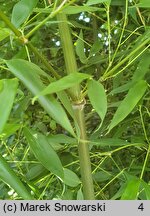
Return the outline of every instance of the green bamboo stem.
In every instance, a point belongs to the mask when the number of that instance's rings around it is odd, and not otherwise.
[[[78,70],[75,57],[72,41],[69,28],[68,25],[66,15],[62,14],[58,14],[57,17],[58,21],[60,21],[59,25],[59,29],[61,38],[61,41],[63,49],[64,56],[66,69],[67,74],[74,73],[78,71]],[[74,98],[72,98],[74,102],[75,101],[80,100],[80,89],[79,85],[77,85],[73,87],[75,88],[71,88],[72,94]]]
[[[80,130],[80,137],[78,145],[79,158],[80,164],[80,169],[83,187],[83,189],[84,199],[89,200],[93,200],[94,198],[94,191],[92,175],[91,170],[91,165],[89,152],[89,148],[87,143],[87,139],[85,123],[84,112],[84,107],[81,106],[83,100],[81,96],[80,85],[75,85],[75,86],[71,88],[73,104],[75,104],[73,106],[76,117]],[[78,72],[74,51],[72,40],[69,27],[68,24],[66,15],[60,12],[57,16],[58,21],[60,21],[59,24],[59,29],[61,40],[64,56],[67,74],[74,73]]]
[[[95,199],[94,194],[94,189],[92,176],[91,169],[91,163],[89,153],[89,147],[87,141],[86,143],[87,137],[85,125],[84,110],[78,109],[75,112],[77,119],[78,124],[80,128],[80,138],[83,139],[83,140],[78,143],[78,147],[80,166],[81,176],[82,180],[83,188],[84,199],[89,200],[93,200]]]

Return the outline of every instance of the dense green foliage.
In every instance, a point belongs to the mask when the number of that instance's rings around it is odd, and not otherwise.
[[[150,167],[149,163],[150,145],[150,48],[150,2],[146,0],[96,0],[78,1],[19,0],[6,1],[0,0],[0,199],[84,199],[91,196],[83,190],[86,179],[82,170],[82,153],[80,144],[89,148],[95,199],[150,199]],[[69,44],[70,38],[72,41],[75,57]],[[83,157],[89,154],[84,150]],[[71,38],[68,29],[69,25]]]

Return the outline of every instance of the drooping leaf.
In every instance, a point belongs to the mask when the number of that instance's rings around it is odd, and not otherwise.
[[[54,174],[62,179],[64,178],[64,173],[62,165],[60,160],[57,154],[52,147],[48,142],[46,137],[43,135],[39,133],[33,131],[27,128],[24,128],[24,133],[27,140],[35,156],[41,163],[44,167]]]
[[[67,111],[70,115],[74,121],[76,121],[75,114],[74,114],[72,106],[70,102],[69,95],[66,95],[68,94],[64,91],[59,91],[61,92],[57,92],[57,95],[62,104]]]
[[[18,177],[13,170],[8,164],[6,160],[0,155],[0,179],[9,185],[16,191],[18,195],[22,197],[22,198],[26,200],[30,200],[33,199],[33,198],[30,193],[26,188],[25,186]]]
[[[128,90],[138,81],[142,79],[144,79],[144,77],[149,70],[150,61],[149,63],[150,53],[148,52],[147,52],[141,56],[140,59],[139,64],[138,62],[137,67],[134,73],[131,81],[129,81],[125,84],[114,89],[108,94],[112,95],[110,94],[116,94],[127,91]]]
[[[124,184],[122,184],[118,191],[117,191],[115,195],[112,196],[114,197],[111,197],[111,200],[116,200],[121,197],[123,193],[125,190],[127,183],[126,185],[126,181]]]
[[[111,0],[88,0],[86,4],[87,5],[91,5],[103,3],[109,3],[110,5]]]
[[[100,139],[90,139],[90,147],[92,148],[93,146],[100,147],[107,147],[105,146],[112,147],[124,146],[131,147],[141,147],[145,145],[144,142],[138,142],[134,143],[136,142],[131,143],[125,140],[124,140],[117,138],[102,138]]]
[[[140,0],[140,1],[137,5],[136,3],[136,7],[145,8],[150,8],[150,1],[148,0]]]
[[[62,104],[67,111],[70,115],[74,121],[75,129],[76,129],[76,133],[79,138],[80,134],[80,131],[76,117],[76,116],[71,103],[70,102],[69,95],[64,91],[59,91],[61,92],[57,92],[57,95]]]
[[[45,73],[39,67],[32,63],[21,59],[14,59],[6,61],[6,63],[11,72],[21,80],[27,88],[31,91],[33,95],[37,95],[43,90],[45,86],[42,82],[40,78],[40,75],[45,76]],[[61,105],[53,96],[49,95],[50,96],[40,96],[38,99],[39,102],[45,110],[54,120],[68,131],[74,136],[74,132],[69,120],[62,106]]]
[[[81,182],[77,175],[72,171],[68,169],[65,168],[64,171],[64,183],[69,186],[71,187],[75,187],[79,185]]]
[[[100,171],[95,173],[94,172],[93,177],[96,182],[104,182],[112,178],[113,176],[113,174],[109,172],[104,171]]]
[[[105,10],[103,8],[95,7],[91,7],[87,5],[81,6],[76,6],[78,5],[74,6],[69,6],[63,9],[63,12],[66,14],[77,14],[83,12],[90,12],[101,11]]]
[[[111,5],[117,6],[121,6],[125,5],[126,1],[127,0],[121,0],[123,1],[117,0],[111,0]]]
[[[79,37],[76,43],[76,52],[79,58],[82,63],[86,63],[87,62],[87,58],[85,54],[84,41],[83,37],[83,33],[81,29],[79,36]]]
[[[12,17],[11,21],[15,26],[16,28],[20,27],[20,26],[28,17],[32,12],[34,7],[35,7],[38,1],[38,0],[21,0],[17,3],[16,3],[14,7],[13,6]]]
[[[15,97],[18,85],[18,81],[15,77],[15,79],[8,79],[0,80],[1,89],[0,94],[0,133],[2,132],[7,121],[14,101],[14,97]]]
[[[77,143],[77,140],[74,138],[68,136],[64,134],[58,134],[54,135],[48,135],[47,137],[47,141],[50,142],[51,146],[55,149],[53,150],[59,150],[63,148],[64,146],[64,144],[73,144]]]
[[[77,193],[77,200],[84,200],[83,192],[82,192],[81,188],[80,188]]]
[[[76,143],[76,139],[68,136],[64,134],[60,134],[52,135],[51,134],[47,136],[48,141],[56,143],[58,143],[71,144]]]
[[[0,94],[3,90],[3,82],[0,81]]]
[[[2,133],[0,137],[5,138],[6,138],[13,134],[20,128],[20,124],[10,123],[12,124],[5,124],[5,126]]]
[[[145,27],[145,32],[137,38],[137,39],[134,46],[133,45],[132,50],[134,50],[142,44],[140,43],[144,43],[142,42],[147,41],[147,44],[150,40],[150,29],[149,25],[146,29]],[[133,55],[132,58],[134,57]],[[137,55],[136,53],[135,55]],[[143,48],[142,49],[143,51]]]
[[[139,25],[137,12],[137,8],[135,7],[129,7],[128,11],[129,9],[129,13],[130,15],[137,24],[138,25]]]
[[[10,30],[6,28],[0,28],[0,41],[4,40],[4,39],[10,35]]]
[[[96,40],[90,50],[89,57],[94,56],[95,56],[95,54],[99,52],[103,45],[98,39],[97,42]]]
[[[146,182],[142,180],[141,182],[142,190],[143,188],[146,196],[147,201],[148,200],[150,200],[150,185],[146,183]]]
[[[39,164],[33,164],[29,169],[27,173],[26,174],[27,179],[31,181],[32,180],[38,178],[39,176],[43,176],[44,174],[48,174],[49,171],[46,169],[45,168],[43,165]]]
[[[44,95],[56,93],[63,90],[70,88],[75,85],[81,83],[82,81],[91,77],[90,75],[82,73],[73,73],[71,74],[70,74],[58,80],[51,83],[42,91],[38,94],[35,98],[39,97],[40,95]]]
[[[130,89],[133,85],[132,81],[131,81],[127,82],[127,83],[120,86],[112,90],[109,94],[110,95],[121,93],[126,91]]]
[[[101,138],[99,139],[90,139],[90,144],[96,146],[104,147],[105,146],[123,146],[129,144],[131,144],[125,140],[124,140],[117,138]]]
[[[138,195],[140,185],[141,181],[140,179],[134,176],[127,176],[127,180],[125,189],[121,197],[121,200],[136,200]]]
[[[133,109],[137,104],[144,94],[147,88],[147,83],[143,80],[141,80],[138,82],[131,88],[126,96],[119,106],[109,126],[109,128],[108,132],[114,127],[120,123]]]
[[[132,78],[132,85],[135,81],[136,82],[140,80],[145,78],[144,77],[149,70],[150,63],[149,58],[150,60],[150,52],[147,52],[140,57],[140,61],[139,62]]]
[[[84,12],[90,12],[101,11],[105,11],[105,9],[103,8],[97,7],[86,5],[82,6],[78,5],[72,6],[73,5],[65,7],[62,9],[62,13],[63,12],[66,14],[76,14]],[[40,13],[48,13],[48,14],[52,12],[54,10],[51,8],[35,8],[33,11],[37,13],[37,12]],[[49,21],[49,24],[53,24],[58,23],[58,21]],[[83,28],[86,28],[84,25]]]
[[[101,125],[103,121],[107,111],[107,97],[105,91],[105,90],[102,84],[97,81],[93,80],[89,80],[88,83],[87,90],[88,88],[88,95],[91,103],[93,107],[100,117],[101,119]]]

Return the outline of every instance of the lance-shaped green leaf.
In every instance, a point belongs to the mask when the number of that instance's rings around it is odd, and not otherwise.
[[[11,72],[21,80],[27,88],[31,91],[33,95],[37,95],[43,90],[45,86],[42,82],[40,78],[40,74],[41,76],[45,76],[45,73],[36,65],[30,62],[20,59],[14,59],[6,61],[6,63]],[[68,131],[75,137],[74,132],[70,122],[63,108],[59,102],[51,95],[47,96],[40,96],[38,99],[39,102],[45,110],[54,120]]]
[[[2,132],[7,121],[13,104],[14,98],[16,94],[18,83],[17,79],[16,78],[14,79],[8,79],[0,80],[0,133]]]
[[[125,84],[118,87],[112,90],[109,94],[112,95],[110,94],[115,94],[127,91],[128,90],[137,82],[143,79],[144,79],[144,78],[146,74],[149,70],[150,62],[149,63],[150,56],[150,52],[145,52],[140,58],[140,60],[134,73],[131,81],[129,81]]]
[[[40,95],[44,95],[51,94],[59,92],[63,90],[65,90],[72,87],[77,84],[81,83],[82,81],[91,77],[90,75],[82,73],[72,73],[58,80],[51,83],[32,100],[34,100],[40,96]]]
[[[93,5],[103,3],[109,3],[110,5],[111,0],[88,0],[86,4],[87,5]]]
[[[107,97],[105,91],[105,90],[102,84],[97,81],[93,80],[89,80],[88,83],[88,88],[87,86],[88,91],[88,95],[91,103],[93,107],[100,117],[101,118],[101,122],[100,126],[101,125],[103,121],[107,111]]]
[[[150,64],[149,60],[150,58],[150,52],[145,52],[140,58],[140,60],[138,64],[136,69],[132,78],[132,85],[135,81],[136,82],[140,80],[144,79],[144,78],[146,74],[147,73],[149,72],[149,68]]]
[[[134,6],[138,7],[145,8],[150,8],[150,1],[148,0],[140,0],[140,2]]]
[[[138,178],[134,176],[128,175],[126,172],[127,181],[125,185],[126,185],[124,189],[124,191],[121,197],[121,200],[136,200],[138,195],[139,189],[141,183],[141,179]]]
[[[10,35],[10,30],[6,28],[0,28],[0,41],[4,40],[4,39]]]
[[[141,186],[143,191],[144,188],[145,195],[147,200],[150,200],[150,185],[145,182],[146,181],[141,180]]]
[[[140,179],[131,179],[133,180],[129,180],[127,183],[125,190],[122,195],[121,200],[136,200],[137,198],[138,193],[140,184]]]
[[[76,176],[76,172],[75,174],[74,172],[70,170],[65,168],[64,171],[64,183],[69,186],[72,187],[77,187],[80,183],[81,185],[81,182],[77,175]]]
[[[84,44],[83,33],[81,29],[79,36],[79,37],[76,43],[76,54],[77,54],[79,58],[82,63],[86,63],[87,62],[87,58],[85,52]]]
[[[35,156],[41,163],[44,167],[54,174],[62,179],[64,178],[64,173],[62,165],[60,160],[57,154],[47,140],[47,138],[43,135],[39,133],[33,131],[27,128],[24,128],[24,133],[27,140]]]
[[[82,6],[75,5],[77,6],[69,6],[64,8],[63,11],[65,14],[75,14],[79,13],[83,12],[81,13],[86,12],[91,12],[100,11],[104,11],[104,9],[99,7],[91,7],[86,5]]]
[[[133,109],[137,104],[144,94],[147,88],[147,83],[143,80],[141,80],[138,82],[131,88],[126,96],[119,106],[109,126],[109,128],[108,132],[117,125],[124,119],[127,117],[127,116]]]
[[[22,197],[23,199],[28,200],[33,199],[33,198],[30,193],[25,186],[20,180],[13,170],[8,164],[6,160],[0,155],[0,179],[4,182],[6,183],[16,191],[18,195]]]
[[[38,1],[39,0],[21,0],[17,3],[16,3],[14,7],[13,6],[12,17],[11,21],[15,26],[16,28],[20,27],[20,26],[28,17],[32,12],[34,7],[35,7]]]

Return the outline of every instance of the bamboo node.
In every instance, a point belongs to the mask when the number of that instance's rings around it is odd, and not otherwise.
[[[24,45],[28,43],[28,39],[23,36],[20,36],[19,38],[20,40]]]
[[[83,110],[84,107],[86,103],[86,101],[84,97],[81,101],[76,101],[72,103],[72,106],[74,110]]]

